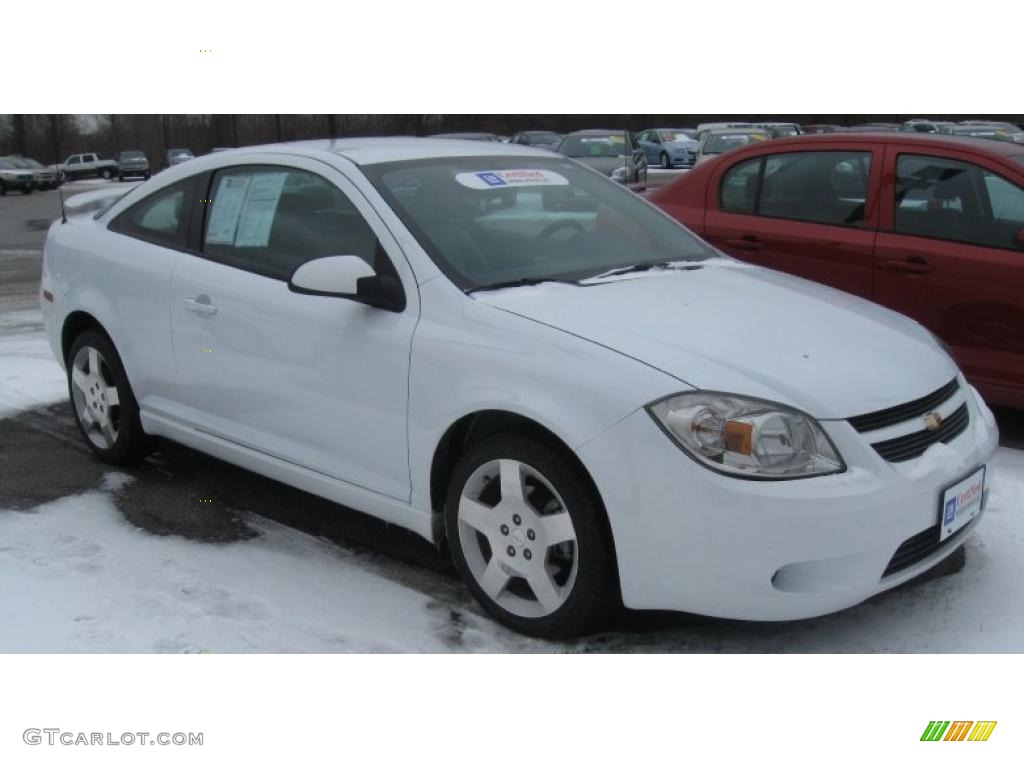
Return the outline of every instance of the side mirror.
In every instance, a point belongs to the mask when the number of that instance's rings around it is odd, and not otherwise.
[[[300,265],[292,274],[289,280],[289,289],[296,293],[343,298],[390,311],[402,311],[405,307],[405,298],[399,278],[392,274],[378,275],[366,261],[354,255],[320,257]]]

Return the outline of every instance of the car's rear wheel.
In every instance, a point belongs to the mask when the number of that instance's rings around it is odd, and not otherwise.
[[[132,463],[145,455],[146,437],[139,419],[139,409],[120,359],[112,343],[102,334],[94,330],[88,330],[79,335],[72,344],[67,359],[68,386],[73,412],[80,431],[92,450],[104,461],[116,464]]]
[[[666,152],[662,152],[660,157],[661,167],[664,169],[670,169],[672,164],[669,156]]]
[[[112,178],[112,173],[110,169],[103,169],[100,174],[103,179],[108,180]]]
[[[535,438],[508,432],[473,445],[458,461],[451,477],[446,501],[445,526],[455,565],[477,600],[495,619],[524,634],[553,638],[577,636],[594,628],[619,602],[614,552],[600,500],[565,451]]]

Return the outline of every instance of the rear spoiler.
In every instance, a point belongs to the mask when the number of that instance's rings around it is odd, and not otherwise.
[[[120,184],[115,188],[106,188],[84,192],[72,196],[63,203],[68,215],[79,216],[105,210],[116,203],[134,188],[137,184]]]

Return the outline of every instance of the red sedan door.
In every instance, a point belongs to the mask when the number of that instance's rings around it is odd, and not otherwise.
[[[889,145],[885,160],[888,169],[882,191],[883,209],[875,256],[875,300],[917,319],[945,341],[970,380],[994,403],[1024,408],[1024,170],[973,152],[927,146]]]
[[[878,195],[883,149],[869,141],[853,141],[807,144],[786,143],[785,148],[767,144],[754,153],[743,151],[731,162],[723,158],[709,180],[705,226],[706,238],[718,248],[738,258],[807,278],[868,298],[872,291],[872,266],[878,215]]]

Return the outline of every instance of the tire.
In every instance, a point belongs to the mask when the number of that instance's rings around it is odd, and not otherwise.
[[[69,396],[76,423],[87,444],[105,462],[117,465],[132,464],[146,454],[147,440],[139,419],[139,409],[119,356],[111,341],[97,330],[85,330],[72,343],[66,362]]]
[[[148,171],[147,170],[144,174],[144,180],[146,180],[150,179],[151,175],[152,174]]]
[[[666,169],[671,169],[672,165],[671,160],[669,156],[666,152],[661,152],[660,158],[661,168]]]
[[[33,192],[32,187],[28,186],[24,186],[20,189],[24,195],[29,195]]]
[[[590,631],[620,605],[615,554],[603,507],[595,492],[565,450],[524,434],[509,432],[493,436],[469,448],[457,461],[449,482],[444,514],[446,534],[455,566],[475,598],[494,619],[523,634],[553,639],[574,637]],[[510,482],[508,501],[503,498],[501,487]]]
[[[2,183],[0,183],[0,196],[4,196],[7,194],[7,190],[6,186]]]
[[[125,176],[122,174],[118,174],[118,181],[120,182],[124,182],[125,180]]]
[[[101,170],[100,175],[104,180],[110,180],[113,176],[112,172],[109,168],[105,168]]]

